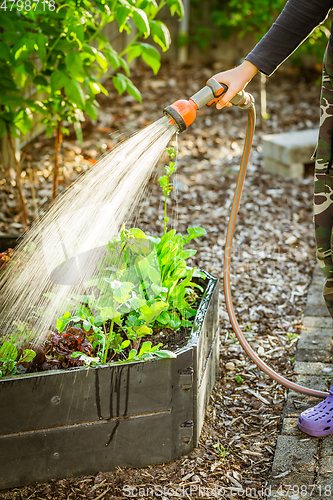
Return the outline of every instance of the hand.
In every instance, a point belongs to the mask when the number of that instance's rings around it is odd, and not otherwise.
[[[255,75],[258,71],[258,68],[248,61],[245,60],[242,64],[237,67],[230,70],[218,73],[212,76],[220,83],[224,83],[228,86],[228,90],[219,100],[216,105],[217,109],[221,109],[226,106],[230,106],[232,105],[229,101],[239,92],[244,89],[247,84]]]

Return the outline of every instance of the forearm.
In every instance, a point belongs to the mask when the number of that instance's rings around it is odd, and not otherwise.
[[[333,5],[333,0],[289,0],[277,20],[262,39],[248,55],[245,59],[255,65],[259,70],[267,75],[271,75],[284,60],[290,56],[296,49],[320,23],[324,21]]]

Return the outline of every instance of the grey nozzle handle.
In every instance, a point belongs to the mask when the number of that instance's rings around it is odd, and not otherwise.
[[[210,78],[207,82],[206,86],[204,87],[191,97],[190,96],[190,100],[194,101],[200,110],[204,105],[210,105],[223,95],[228,89],[227,85],[218,82],[214,78]],[[236,95],[229,101],[233,104],[243,109],[248,109],[253,106],[254,100],[252,95],[243,90]],[[220,90],[223,89],[223,92]]]

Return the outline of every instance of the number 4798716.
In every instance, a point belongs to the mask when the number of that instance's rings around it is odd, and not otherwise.
[[[44,11],[46,10],[53,11],[56,9],[55,0],[32,0],[34,1],[28,0],[3,0],[0,6],[4,11],[16,9],[19,11],[28,11],[32,10],[36,11],[38,7]]]

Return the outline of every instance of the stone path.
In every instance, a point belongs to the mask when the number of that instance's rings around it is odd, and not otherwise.
[[[319,399],[306,396],[289,390],[288,398],[283,411],[283,426],[281,434],[278,438],[274,459],[270,484],[272,493],[269,500],[280,500],[284,498],[290,500],[300,500],[311,499],[316,500],[333,499],[333,434],[324,438],[311,437],[301,432],[297,426],[297,419],[300,412],[318,403]],[[330,352],[332,337],[332,321],[326,308],[322,295],[323,275],[319,268],[316,268],[309,291],[303,324],[304,328],[298,341],[295,356],[295,372],[297,376],[297,380],[301,385],[326,391],[333,385],[333,356]]]

